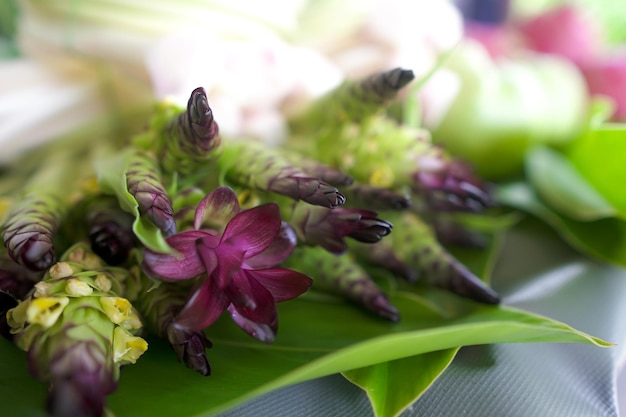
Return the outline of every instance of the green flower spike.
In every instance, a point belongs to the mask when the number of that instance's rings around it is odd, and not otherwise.
[[[16,197],[0,229],[4,245],[7,249],[10,256],[14,261],[34,271],[43,271],[50,267],[55,261],[54,243],[53,239],[59,227],[60,222],[68,210],[70,197],[68,190],[80,175],[69,167],[77,166],[69,154],[55,154],[29,179],[20,195]]]
[[[320,247],[302,247],[297,248],[287,260],[285,266],[312,277],[314,281],[311,288],[339,295],[346,299],[364,307],[370,311],[383,318],[396,322],[400,319],[399,312],[389,301],[386,295],[358,263],[348,254],[337,256]]]
[[[239,185],[259,190],[272,192],[289,197],[295,200],[302,200],[314,205],[318,205],[331,208],[345,204],[345,198],[335,187],[317,178],[312,177],[306,172],[278,151],[268,148],[262,143],[250,141],[248,142],[224,142],[223,153],[217,162],[220,172],[225,173],[226,179]]]
[[[352,251],[360,260],[388,268],[406,278],[411,279],[416,276],[424,282],[479,302],[490,304],[496,304],[500,301],[497,293],[477,277],[447,251],[437,240],[433,229],[414,213],[408,212],[384,213],[394,223],[394,233],[377,244],[386,246],[388,251],[394,254],[393,268],[385,262],[392,262],[390,258],[370,253],[372,249],[359,245],[351,246]],[[406,271],[413,271],[412,275]]]
[[[176,225],[173,215],[173,209],[171,200],[162,183],[160,171],[156,161],[147,153],[138,151],[131,154],[126,177],[127,185],[129,193],[136,199],[140,213],[146,215],[166,236],[170,236],[176,232]]]
[[[116,389],[121,366],[133,363],[147,350],[147,342],[134,334],[142,326],[138,315],[127,300],[118,296],[128,273],[124,270],[107,266],[89,250],[87,244],[77,244],[66,252],[61,262],[55,264],[25,299],[7,313],[7,320],[13,334],[15,343],[28,354],[30,372],[37,378],[50,384],[46,408],[53,417],[88,416],[99,417],[105,415],[105,397]]]
[[[149,129],[134,138],[135,145],[147,150],[153,150],[158,156],[159,162],[166,173],[178,172],[182,174],[191,174],[202,168],[219,155],[221,140],[218,126],[214,118],[204,89],[200,87],[191,92],[186,111],[168,102],[161,103],[157,108]]]
[[[413,71],[400,68],[396,68],[389,71],[373,74],[360,80],[347,80],[313,103],[310,108],[306,109],[303,114],[296,116],[292,122],[294,128],[300,132],[305,126],[324,126],[329,125],[336,126],[347,121],[359,122],[387,108],[393,101],[400,90],[414,79]]]

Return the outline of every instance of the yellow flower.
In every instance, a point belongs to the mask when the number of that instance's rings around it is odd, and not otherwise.
[[[88,284],[84,282],[77,279],[72,278],[67,281],[65,288],[66,293],[70,296],[77,296],[75,297],[86,296],[92,294],[93,288]]]
[[[120,297],[100,297],[100,303],[104,312],[114,324],[118,324],[127,329],[139,329],[142,325],[140,320],[133,308],[131,304],[127,299]]]
[[[48,328],[55,324],[57,320],[69,302],[69,297],[42,297],[32,299],[26,311],[26,318],[29,323],[39,324],[46,328]]]
[[[131,335],[128,331],[118,326],[114,330],[113,340],[114,354],[114,362],[117,363],[122,362],[131,363],[135,363],[140,356],[147,350],[148,346],[147,342],[140,337]]]

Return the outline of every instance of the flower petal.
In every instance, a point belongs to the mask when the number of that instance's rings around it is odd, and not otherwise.
[[[222,291],[218,289],[215,283],[210,279],[206,279],[199,288],[196,289],[183,308],[178,314],[174,320],[174,325],[198,332],[202,331],[215,322],[231,302]]]
[[[308,290],[314,281],[308,276],[286,268],[270,268],[261,270],[247,271],[251,276],[268,291],[270,292],[276,302],[286,301],[295,298]]]
[[[196,241],[207,236],[213,237],[213,235],[205,231],[186,231],[172,236],[166,239],[167,243],[179,253],[173,255],[154,252],[148,249],[144,249],[144,258],[142,263],[142,267],[146,274],[154,278],[169,281],[174,281],[190,279],[195,277],[205,272],[205,268],[200,259],[196,251]]]
[[[240,314],[248,319],[258,323],[262,323],[270,325],[277,323],[277,313],[275,301],[270,291],[269,291],[253,278],[252,273],[254,271],[242,270],[234,275],[231,283],[225,291],[232,303]]]
[[[222,186],[215,189],[202,199],[197,205],[194,217],[194,229],[201,229],[203,222],[207,221],[211,226],[220,229],[225,225],[236,215],[240,212],[240,208],[237,196],[231,188],[226,186]]]
[[[218,248],[215,251],[217,261],[218,259],[217,267],[213,273],[212,278],[217,284],[220,289],[224,289],[229,285],[234,274],[241,270],[245,253],[245,249],[243,249],[226,244],[220,244]]]
[[[277,204],[273,203],[268,203],[242,212],[235,216],[228,224],[223,234],[221,242],[243,250],[247,259],[261,252],[269,247],[280,230],[281,224],[280,212]]]
[[[256,255],[245,260],[245,266],[251,269],[269,268],[279,264],[285,260],[293,251],[297,243],[297,236],[295,231],[288,223],[283,221],[279,232],[268,248]]]
[[[235,306],[231,304],[228,308],[228,310],[232,318],[238,326],[251,336],[266,343],[274,343],[277,328],[277,324],[273,326],[261,323],[257,323],[248,319],[239,313]]]

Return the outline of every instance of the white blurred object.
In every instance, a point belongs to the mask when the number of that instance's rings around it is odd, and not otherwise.
[[[209,33],[194,31],[166,37],[155,45],[147,55],[146,64],[158,99],[168,98],[182,106],[186,104],[190,91],[201,85],[207,90],[210,105],[214,109],[222,134],[230,136],[252,136],[274,143],[280,142],[286,134],[286,123],[280,108],[288,101],[290,106],[309,100],[335,86],[341,79],[341,73],[328,60],[314,51],[290,45],[277,38],[270,39],[241,41],[216,38]]]
[[[0,145],[2,149],[0,156],[0,163],[5,163],[21,153],[63,133],[73,130],[98,117],[102,112],[104,107],[95,82],[89,79],[69,79],[51,72],[43,65],[24,59],[16,59],[9,61],[3,61],[0,67],[0,79],[11,81],[0,84]]]

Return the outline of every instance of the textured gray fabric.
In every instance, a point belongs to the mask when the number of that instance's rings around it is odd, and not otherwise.
[[[619,344],[615,347],[605,349],[589,345],[544,343],[473,346],[463,348],[450,366],[421,399],[403,413],[402,417],[429,416],[504,417],[617,417],[616,371],[625,353],[623,346],[626,342],[626,270],[595,263],[575,254],[544,231],[523,229],[510,235],[494,275],[494,286],[504,297],[504,304],[521,308],[565,322],[578,329]],[[225,413],[219,417],[300,416],[314,417],[339,416],[373,416],[367,397],[360,390],[339,376],[335,375],[285,388],[266,395]],[[546,241],[536,245],[538,236],[545,236]]]

